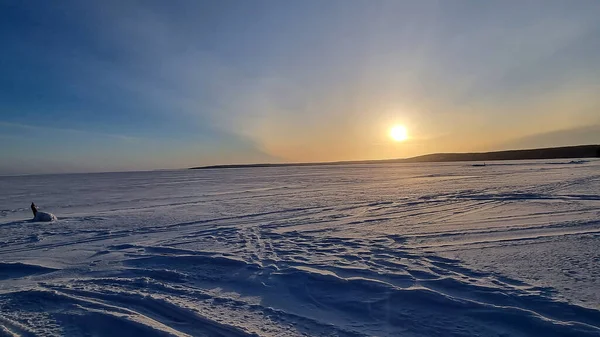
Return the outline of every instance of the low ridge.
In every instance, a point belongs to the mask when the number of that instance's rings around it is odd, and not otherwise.
[[[215,169],[238,168],[273,167],[298,166],[340,165],[347,164],[366,164],[389,163],[407,163],[430,162],[482,161],[513,160],[557,159],[582,158],[587,158],[600,157],[600,145],[582,145],[576,146],[515,150],[468,153],[441,153],[429,154],[410,158],[400,159],[369,160],[357,161],[322,162],[304,163],[269,163],[216,165],[196,167],[190,169]]]

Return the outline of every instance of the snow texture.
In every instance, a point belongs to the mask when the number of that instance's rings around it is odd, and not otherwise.
[[[305,167],[293,167],[0,177],[0,336],[600,336],[600,160],[580,162],[558,161],[494,162],[480,168],[469,163],[433,164],[390,164]],[[56,221],[44,223],[30,221],[30,200],[60,216]]]

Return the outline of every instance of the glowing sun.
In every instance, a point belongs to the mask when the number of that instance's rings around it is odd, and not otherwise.
[[[391,128],[389,133],[391,138],[395,141],[400,142],[404,141],[408,139],[408,133],[406,127],[402,125],[396,125]]]

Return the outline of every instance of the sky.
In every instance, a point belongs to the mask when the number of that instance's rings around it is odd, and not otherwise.
[[[0,174],[15,174],[167,169],[216,164],[327,161],[404,158],[428,153],[482,151],[600,143],[600,0],[415,1],[337,0],[111,1],[33,1],[0,0]],[[395,125],[405,125],[410,139],[398,143],[389,137],[389,129]]]

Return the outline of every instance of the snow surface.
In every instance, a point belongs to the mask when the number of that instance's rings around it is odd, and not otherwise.
[[[600,160],[578,161],[495,162],[476,168],[471,163],[370,165],[264,168],[0,177],[0,336],[489,336],[600,336]],[[32,223],[29,205],[32,200],[43,209],[54,212],[60,219],[50,223]]]

